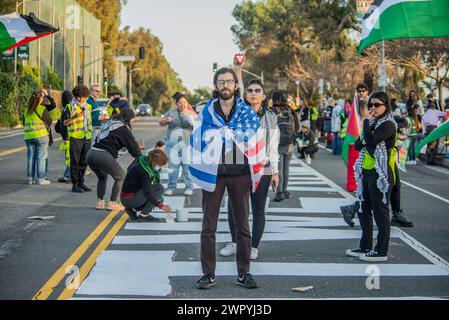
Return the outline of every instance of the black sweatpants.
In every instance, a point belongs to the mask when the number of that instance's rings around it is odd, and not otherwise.
[[[70,166],[71,180],[73,185],[80,185],[84,184],[84,177],[87,167],[87,154],[90,149],[91,145],[91,141],[86,139],[80,139],[70,138]]]
[[[264,175],[261,180],[258,188],[255,193],[251,193],[250,197],[251,201],[251,209],[253,217],[252,230],[252,248],[258,248],[265,228],[265,208],[268,194],[272,177],[272,175]],[[235,231],[234,218],[233,205],[231,200],[229,197],[228,206],[228,221],[231,235],[232,239],[232,242],[236,243]]]
[[[216,188],[214,192],[208,192],[203,190],[202,206],[203,214],[203,219],[201,237],[201,260],[203,275],[214,276],[216,268],[216,237],[217,225],[224,192],[227,190],[233,207],[234,217],[234,223],[236,230],[236,236],[237,252],[236,256],[238,273],[240,274],[249,272],[250,268],[251,240],[251,236],[248,219],[249,213],[249,196],[251,185],[251,178],[249,172],[248,174],[237,176],[217,176]]]
[[[378,229],[377,244],[374,250],[378,252],[380,255],[385,256],[388,254],[388,250],[390,237],[390,230],[389,201],[393,184],[393,178],[391,169],[389,165],[388,173],[389,189],[386,195],[387,203],[383,203],[383,195],[377,186],[378,175],[375,170],[363,170],[363,192],[362,213],[359,213],[359,219],[362,230],[362,238],[360,242],[360,248],[366,250],[372,250],[373,246],[373,215]]]
[[[401,210],[401,185],[398,166],[395,163],[395,167],[394,167],[396,179],[395,183],[392,188],[390,200],[391,207],[393,213],[399,213]]]

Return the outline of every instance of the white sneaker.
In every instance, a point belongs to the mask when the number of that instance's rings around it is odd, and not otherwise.
[[[235,254],[237,250],[237,246],[236,243],[228,243],[225,247],[221,249],[219,253],[220,255],[221,256],[226,257],[231,256]]]
[[[34,180],[32,179],[28,179],[28,185],[33,185],[34,184]]]
[[[306,163],[307,165],[311,165],[312,161],[312,160],[310,156],[307,156],[306,159]]]
[[[167,189],[165,193],[166,196],[172,196],[174,194],[174,190],[172,189]]]
[[[40,185],[49,185],[52,183],[48,180],[39,180],[38,183]]]
[[[256,260],[258,257],[258,249],[256,248],[251,248],[251,255],[250,259],[252,260]]]
[[[192,196],[193,194],[193,190],[191,189],[186,189],[184,193],[184,195],[188,196]]]
[[[417,165],[417,161],[415,159],[412,164],[415,165]]]
[[[406,162],[406,165],[412,165],[413,163],[414,162],[410,160]]]

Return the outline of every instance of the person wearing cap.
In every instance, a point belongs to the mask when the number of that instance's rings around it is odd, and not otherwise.
[[[132,122],[135,116],[134,112],[129,108],[114,115],[111,120],[106,123],[101,129],[97,136],[94,144],[88,154],[87,161],[90,167],[98,177],[97,190],[98,202],[96,207],[99,211],[105,209],[105,203],[104,198],[106,190],[108,176],[112,176],[115,180],[107,209],[112,211],[125,209],[122,205],[117,202],[117,199],[122,187],[125,176],[125,172],[121,167],[117,160],[119,152],[122,148],[126,148],[131,156],[137,158],[142,155],[139,147],[131,131],[132,126]]]
[[[193,129],[194,122],[197,116],[196,114],[188,109],[188,103],[186,95],[182,93],[175,95],[177,107],[174,109],[167,111],[159,122],[159,125],[163,127],[168,125],[167,135],[165,140],[166,152],[170,160],[169,165],[170,170],[168,188],[165,194],[169,196],[173,195],[177,187],[179,171],[180,167],[182,167],[182,173],[186,188],[184,195],[190,196],[193,195],[193,185],[191,179],[188,165],[182,162],[182,158],[183,144],[188,145]]]
[[[298,135],[297,140],[298,146],[298,150],[301,159],[305,159],[307,156],[313,159],[316,152],[318,152],[318,148],[315,133],[311,130],[309,121],[302,121],[301,124],[301,131]]]

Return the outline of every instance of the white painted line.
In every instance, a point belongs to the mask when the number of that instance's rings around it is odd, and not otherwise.
[[[405,181],[401,179],[401,183],[419,191],[420,191],[428,195],[444,202],[449,204],[449,200],[435,194],[423,189]]]
[[[289,190],[292,186],[309,185],[323,185],[323,187],[328,187],[326,183],[322,181],[289,181],[288,188]]]
[[[449,175],[449,170],[447,168],[431,166],[421,166],[424,168],[440,173],[447,175]]]
[[[24,132],[18,132],[20,133],[16,133],[5,136],[0,136],[0,139],[4,139],[13,137],[21,135],[24,135]]]
[[[304,187],[290,186],[286,189],[290,191],[303,192],[338,192],[334,188],[325,186],[323,187]]]
[[[81,295],[158,296],[168,296],[171,292],[170,277],[198,277],[202,275],[200,262],[183,262],[173,261],[174,251],[111,251],[104,251],[99,258],[89,277],[84,281],[77,293]],[[324,277],[366,277],[370,275],[366,271],[370,264],[356,263],[345,263],[341,264],[331,263],[274,263],[256,262],[251,264],[251,272],[257,276],[301,276]],[[437,266],[430,264],[377,264],[381,277],[405,277],[448,276],[449,274]],[[217,262],[216,276],[236,276],[236,262]]]
[[[333,151],[334,150],[325,147],[320,144],[319,143],[319,148],[320,148],[324,150],[328,151],[332,153]]]

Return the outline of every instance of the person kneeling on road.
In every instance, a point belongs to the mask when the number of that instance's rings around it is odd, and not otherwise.
[[[309,158],[314,159],[315,152],[318,152],[318,147],[316,143],[316,137],[314,132],[310,128],[310,121],[303,121],[301,124],[301,131],[298,135],[296,140],[298,145],[298,150],[301,159]]]
[[[125,207],[125,210],[132,220],[136,220],[140,218],[150,221],[159,221],[159,219],[153,218],[150,214],[156,207],[162,210],[167,214],[170,214],[172,210],[171,207],[163,204],[164,200],[162,196],[164,193],[164,188],[160,182],[160,169],[168,164],[168,157],[162,150],[154,150],[149,152],[148,156],[142,156],[138,158],[129,166],[122,189],[121,198],[122,203]]]

